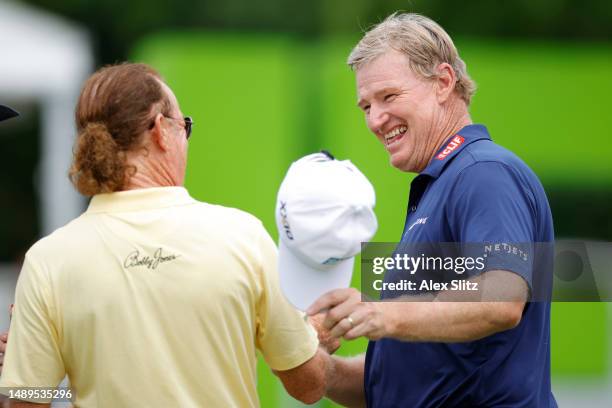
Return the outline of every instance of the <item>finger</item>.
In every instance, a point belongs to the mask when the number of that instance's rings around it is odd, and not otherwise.
[[[369,331],[369,326],[368,322],[363,322],[361,323],[356,325],[349,330],[344,334],[343,338],[347,340],[352,340],[361,337],[368,337]]]
[[[367,308],[358,308],[351,316],[353,323],[351,329],[347,331],[343,337],[347,340],[352,340],[356,338],[364,336],[368,336],[372,326],[368,312]]]
[[[368,336],[372,326],[371,324],[370,317],[367,307],[360,307],[350,314],[351,319],[353,323],[351,329],[347,331],[343,337],[347,340],[351,340],[363,336]]]
[[[338,305],[329,310],[326,314],[323,322],[323,326],[327,329],[331,329],[333,327],[343,319],[353,315],[358,307],[360,303],[359,298],[354,296],[349,298],[344,302]]]
[[[306,313],[309,315],[313,315],[318,313],[326,309],[330,309],[334,306],[343,302],[351,295],[352,291],[349,287],[344,289],[337,289],[326,293],[320,297],[307,309]]]
[[[8,332],[7,332],[0,334],[0,342],[5,342],[5,344],[8,340]]]
[[[347,318],[343,319],[334,326],[330,332],[330,335],[335,338],[340,338],[344,336],[348,331],[352,329],[352,325]]]

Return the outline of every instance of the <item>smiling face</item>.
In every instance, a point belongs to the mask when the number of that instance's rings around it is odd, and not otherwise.
[[[358,104],[365,114],[368,127],[384,145],[390,156],[390,161],[393,166],[403,171],[412,172],[420,172],[425,168],[438,146],[439,142],[434,134],[435,126],[443,112],[442,106],[436,93],[435,81],[423,79],[411,71],[406,55],[391,49],[371,62],[359,68],[356,73]]]

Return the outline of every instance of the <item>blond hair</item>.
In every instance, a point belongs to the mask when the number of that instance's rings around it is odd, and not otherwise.
[[[437,77],[436,68],[442,63],[448,63],[453,69],[457,79],[455,89],[460,97],[469,105],[476,88],[475,82],[469,77],[464,61],[460,58],[457,50],[451,38],[436,22],[422,15],[411,13],[394,13],[368,31],[350,53],[347,63],[355,71],[392,49],[407,55],[411,70],[426,79],[433,79]]]

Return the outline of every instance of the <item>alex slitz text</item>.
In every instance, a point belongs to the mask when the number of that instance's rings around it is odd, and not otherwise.
[[[385,282],[382,280],[373,280],[373,286],[374,290],[381,291],[400,291],[405,292],[409,291],[426,292],[434,292],[446,290],[457,291],[479,291],[479,283],[461,279],[456,279],[449,282],[436,282],[432,280],[425,280],[418,282],[406,280],[401,280],[397,282]]]

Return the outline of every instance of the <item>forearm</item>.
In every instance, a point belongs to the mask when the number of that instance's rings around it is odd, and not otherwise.
[[[343,337],[348,340],[364,336],[372,340],[387,338],[409,341],[459,342],[476,340],[515,327],[520,322],[527,297],[527,284],[521,276],[508,271],[490,271],[469,281],[481,284],[482,291],[445,291],[404,300],[375,302],[363,301],[363,295],[354,288],[338,289],[327,293],[321,297],[309,308],[308,313],[313,316],[325,309],[326,315],[322,325],[332,337]],[[363,364],[362,364],[359,380],[363,382]],[[345,375],[336,375],[335,378],[344,379]],[[335,369],[342,373],[343,366]],[[344,389],[339,385],[331,389]]]
[[[469,280],[478,290],[457,291],[447,290],[438,292],[433,299],[431,294],[423,296],[420,302],[408,301],[399,301],[387,303],[383,306],[388,331],[386,336],[407,341],[459,342],[476,340],[515,327],[520,322],[528,291],[526,283],[521,277],[511,272],[494,270]]]
[[[287,392],[294,398],[306,404],[312,404],[320,400],[324,396],[327,386],[331,362],[331,358],[324,349],[318,348],[315,354],[312,358],[300,365],[294,368],[286,370],[273,370],[274,374],[278,376]]]
[[[326,397],[341,405],[348,407],[365,407],[364,378],[365,354],[353,357],[343,357],[331,356],[331,363],[329,366]]]
[[[388,326],[388,337],[406,341],[460,342],[476,340],[504,330],[510,329],[516,326],[520,320],[520,311],[522,311],[523,302],[389,302],[384,304],[385,313]]]

